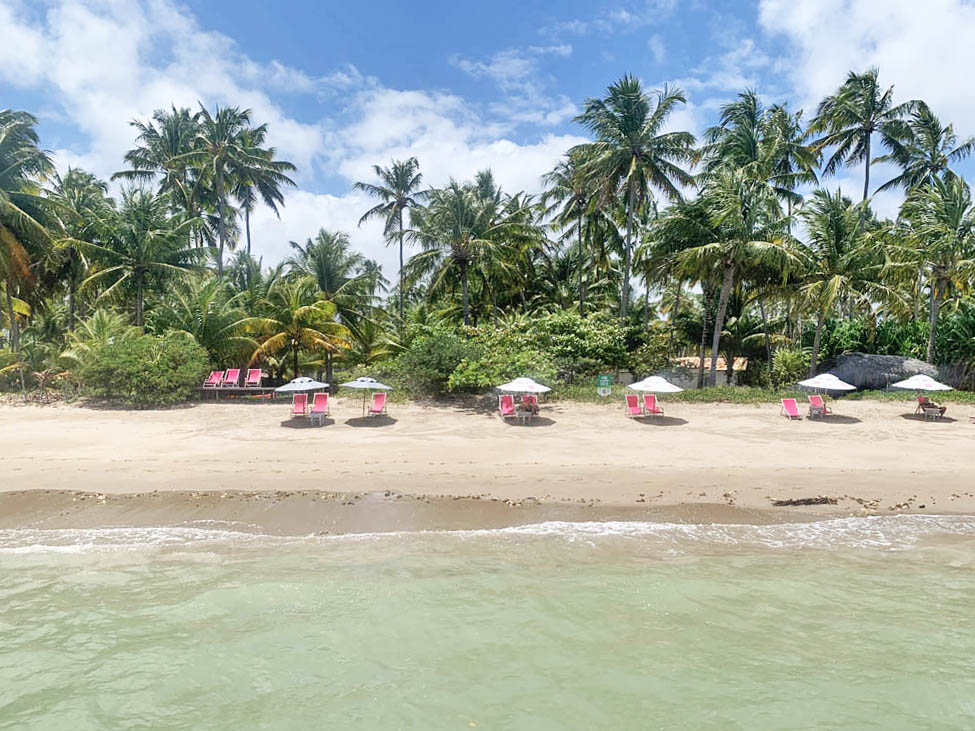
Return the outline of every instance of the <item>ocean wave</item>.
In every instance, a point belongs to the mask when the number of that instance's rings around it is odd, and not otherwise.
[[[553,539],[597,545],[604,541],[622,540],[655,543],[666,549],[694,545],[757,547],[784,549],[870,548],[888,550],[906,550],[940,536],[975,536],[975,516],[923,515],[898,515],[838,518],[809,522],[760,525],[748,524],[703,524],[623,521],[585,522],[554,521],[490,529],[462,530],[429,530],[294,536],[279,536],[262,533],[257,526],[221,521],[200,521],[174,526],[93,528],[87,529],[0,529],[0,554],[113,552],[145,549],[220,548],[238,546],[304,545],[335,542],[438,539],[472,541],[490,539],[520,540]]]

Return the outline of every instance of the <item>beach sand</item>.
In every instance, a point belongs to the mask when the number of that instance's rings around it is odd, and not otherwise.
[[[171,524],[210,520],[276,533],[350,532],[503,526],[550,520],[642,520],[704,522],[775,522],[847,515],[907,513],[975,513],[975,427],[957,405],[948,411],[956,420],[928,423],[914,416],[912,404],[863,401],[837,402],[832,419],[788,422],[774,405],[664,404],[667,416],[643,420],[625,419],[618,404],[544,403],[540,417],[531,427],[503,423],[494,412],[451,406],[391,405],[388,419],[361,419],[360,400],[337,399],[323,428],[287,428],[290,404],[206,403],[166,411],[129,411],[68,406],[0,406],[0,528],[28,526],[54,528]],[[781,508],[772,501],[822,496],[836,498],[836,504]]]

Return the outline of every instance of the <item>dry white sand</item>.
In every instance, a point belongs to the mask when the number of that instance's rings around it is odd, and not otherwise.
[[[666,404],[666,417],[638,421],[625,418],[618,404],[594,405],[558,402],[543,405],[541,417],[533,426],[505,424],[493,413],[447,406],[390,405],[390,419],[363,419],[356,399],[338,399],[332,406],[332,417],[323,428],[287,428],[289,404],[208,403],[166,411],[128,411],[71,407],[0,406],[0,491],[75,490],[112,496],[126,493],[227,491],[270,492],[394,493],[429,497],[472,497],[517,502],[530,498],[546,504],[594,504],[610,508],[734,506],[747,511],[770,509],[773,500],[833,496],[838,504],[796,509],[813,515],[906,512],[975,513],[975,425],[968,423],[968,408],[950,406],[951,421],[927,422],[915,417],[906,397],[903,403],[838,402],[832,420],[791,422],[780,416],[778,406]],[[15,505],[7,500],[7,524],[32,505],[21,497]],[[206,504],[219,505],[219,495],[208,495]],[[156,519],[164,522],[172,503]]]

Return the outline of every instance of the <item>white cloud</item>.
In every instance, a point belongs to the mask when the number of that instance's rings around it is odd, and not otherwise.
[[[666,47],[663,39],[661,35],[654,33],[648,40],[648,47],[652,54],[656,63],[659,64],[663,63],[666,57]]]

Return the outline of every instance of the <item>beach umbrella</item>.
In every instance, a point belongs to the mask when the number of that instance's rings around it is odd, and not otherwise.
[[[534,381],[533,379],[525,377],[521,377],[497,387],[500,391],[515,393],[544,393],[552,390],[548,387]]]
[[[275,389],[275,393],[294,393],[314,391],[323,389],[328,387],[329,383],[323,383],[308,377],[299,377]]]
[[[363,413],[365,413],[365,409],[367,397],[367,393],[379,390],[392,390],[392,387],[381,383],[370,377],[360,377],[352,381],[340,384],[342,387],[363,390]]]
[[[828,391],[847,391],[856,390],[856,387],[843,381],[831,373],[823,373],[815,376],[798,382],[798,385],[807,388]]]
[[[919,374],[890,385],[890,387],[904,390],[925,391],[946,391],[953,390],[951,387],[936,381],[928,376]]]
[[[660,376],[651,376],[629,385],[628,388],[638,391],[642,391],[656,393],[675,393],[682,392],[684,389],[671,383],[666,379]]]

